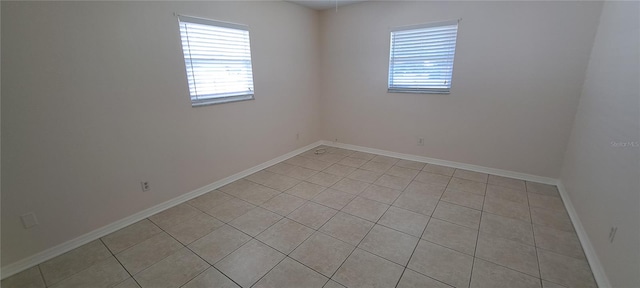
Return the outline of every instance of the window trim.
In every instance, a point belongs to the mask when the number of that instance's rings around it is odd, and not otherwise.
[[[414,25],[400,26],[391,28],[389,32],[389,46],[390,44],[387,84],[387,93],[401,93],[424,94],[450,94],[453,86],[452,80],[453,78],[454,65],[452,65],[451,72],[451,76],[449,88],[423,88],[391,87],[392,72],[393,54],[392,55],[393,47],[392,34],[397,31],[401,31],[432,28],[435,27],[457,25],[456,29],[455,46],[452,57],[454,61],[457,50],[458,27],[459,23],[462,19],[456,19],[454,20],[440,21]]]
[[[231,92],[226,96],[204,99],[194,99],[191,95],[190,88],[188,94],[192,107],[196,107],[214,105],[235,102],[246,101],[255,99],[255,87],[251,91],[251,93],[241,92]],[[182,22],[227,28],[246,31],[250,33],[249,26],[241,24],[235,23],[190,16],[187,16],[174,13],[174,14],[178,19],[179,29],[181,29]],[[182,34],[179,30],[180,45],[185,66],[185,75],[188,83],[190,81],[188,72],[189,68],[186,62],[184,48],[182,44]],[[251,42],[249,37],[249,53],[251,65],[251,70],[252,84],[253,86],[253,57],[251,49]]]

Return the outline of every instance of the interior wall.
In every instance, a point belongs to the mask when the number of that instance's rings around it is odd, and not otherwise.
[[[246,2],[240,1],[210,2],[2,2],[2,88],[1,122],[2,126],[2,212],[2,266],[6,265],[163,202],[319,140],[318,75],[318,16],[316,11],[286,2]],[[177,19],[173,13],[246,24],[250,27],[255,90],[255,100],[195,108],[190,103]],[[35,211],[40,225],[27,230],[22,228],[20,215]],[[140,183],[150,181],[151,191],[142,193]]]
[[[634,2],[606,1],[603,8],[572,132],[565,156],[561,179],[581,221],[613,287],[640,287],[640,213],[640,89],[638,81],[640,75],[640,3]],[[610,227],[619,227],[612,244],[609,240]]]
[[[371,1],[324,11],[320,15],[322,92],[321,96],[322,138],[350,144],[555,178],[559,176],[563,156],[575,113],[602,4],[598,2],[455,1]],[[460,19],[451,91],[450,95],[387,93],[390,27]],[[425,138],[424,146],[417,146],[417,138]]]

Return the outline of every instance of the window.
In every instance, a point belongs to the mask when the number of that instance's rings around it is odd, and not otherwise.
[[[446,94],[450,92],[458,25],[458,20],[393,29],[391,33],[391,42],[388,87],[388,92],[415,93]]]
[[[179,15],[180,33],[192,106],[198,106],[254,99],[254,95],[249,33],[247,26],[184,16]]]

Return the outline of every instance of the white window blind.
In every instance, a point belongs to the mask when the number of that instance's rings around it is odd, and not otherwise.
[[[388,92],[415,93],[437,93],[446,94],[450,92],[458,25],[458,20],[393,29],[391,33],[391,42],[388,87]]]
[[[235,24],[184,16],[179,15],[179,20],[182,45],[192,105],[197,106],[253,99],[254,95],[249,32],[246,26]]]

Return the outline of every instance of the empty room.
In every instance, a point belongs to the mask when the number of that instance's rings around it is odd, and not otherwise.
[[[472,288],[640,288],[640,1],[310,1],[0,1],[1,106],[1,234],[1,288],[79,287],[155,288],[240,287],[307,288],[407,287]]]

